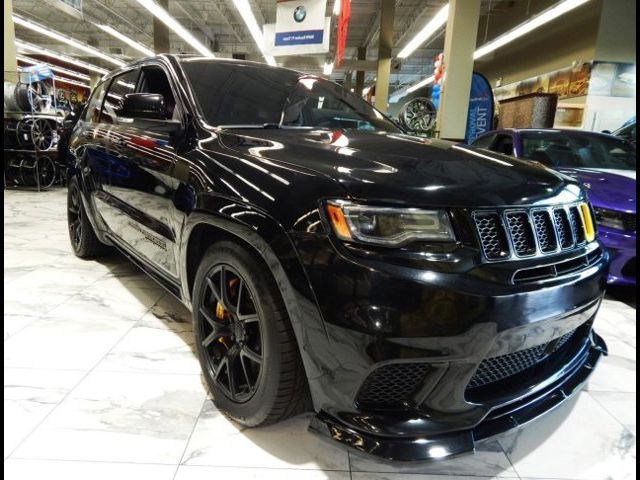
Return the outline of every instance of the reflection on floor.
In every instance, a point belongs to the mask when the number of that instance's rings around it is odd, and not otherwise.
[[[420,466],[390,465],[362,457],[307,432],[308,416],[302,416],[268,428],[244,430],[221,415],[207,398],[193,349],[189,312],[119,255],[99,262],[79,260],[72,255],[66,234],[65,191],[34,193],[11,191],[4,193],[4,416],[4,450],[6,479],[194,479],[198,478],[269,479],[404,479],[484,477],[556,479],[635,479],[636,412],[636,309],[614,299],[606,299],[596,324],[612,352],[600,365],[588,387],[575,401],[520,431],[483,443],[475,454]]]

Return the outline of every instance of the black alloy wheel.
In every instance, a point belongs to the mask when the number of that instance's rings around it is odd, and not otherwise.
[[[110,248],[99,240],[96,235],[83,204],[80,187],[76,176],[69,178],[67,197],[67,215],[69,235],[72,248],[75,255],[81,258],[91,258],[101,256],[110,252]]]
[[[206,285],[202,304],[197,313],[202,317],[199,323],[201,343],[206,353],[208,372],[212,379],[232,402],[243,403],[249,400],[254,394],[261,378],[263,361],[263,346],[259,315],[256,310],[252,294],[247,283],[237,271],[229,265],[222,264],[215,267],[206,278]]]
[[[82,208],[79,188],[76,181],[69,185],[67,214],[68,218],[68,225],[70,238],[74,251],[79,251],[81,247],[83,222],[83,212]]]

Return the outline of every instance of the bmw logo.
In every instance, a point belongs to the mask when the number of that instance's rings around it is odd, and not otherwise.
[[[307,11],[306,13],[306,8],[303,6],[300,6],[296,7],[293,14],[294,20],[298,23],[300,23],[304,21],[306,17]]]

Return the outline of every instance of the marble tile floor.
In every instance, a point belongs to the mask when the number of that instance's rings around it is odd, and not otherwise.
[[[118,254],[100,261],[82,261],[72,255],[67,238],[64,189],[47,192],[4,191],[4,471],[6,479],[168,479],[189,480],[211,478],[294,480],[392,480],[508,478],[537,479],[634,479],[636,475],[636,301],[619,301],[616,294],[606,299],[595,325],[608,343],[611,353],[600,365],[586,389],[571,402],[525,428],[480,444],[474,455],[422,465],[390,465],[348,451],[307,431],[309,415],[303,415],[270,427],[245,430],[221,415],[207,397],[194,354],[189,312]]]

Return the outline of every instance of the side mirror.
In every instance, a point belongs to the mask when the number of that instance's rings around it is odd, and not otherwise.
[[[121,116],[126,118],[148,120],[167,120],[168,116],[164,100],[163,95],[159,94],[143,93],[131,93],[123,96],[121,107]]]

